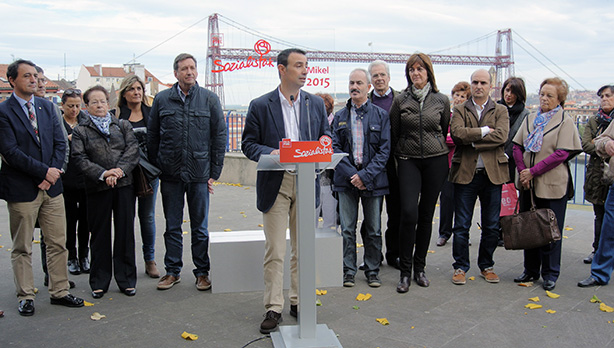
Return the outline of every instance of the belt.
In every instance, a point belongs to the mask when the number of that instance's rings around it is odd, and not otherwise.
[[[486,172],[485,168],[476,168],[475,173],[476,174],[484,174],[485,176]]]

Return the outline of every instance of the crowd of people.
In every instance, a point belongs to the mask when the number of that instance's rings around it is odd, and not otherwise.
[[[492,100],[492,77],[487,70],[479,69],[453,87],[449,98],[438,89],[433,66],[427,54],[412,53],[405,66],[406,87],[398,91],[390,88],[390,67],[381,59],[351,71],[348,84],[349,100],[334,114],[334,100],[326,94],[313,95],[303,91],[309,65],[305,51],[287,48],[276,57],[280,83],[274,90],[250,102],[242,137],[242,152],[256,163],[262,155],[279,154],[279,142],[287,137],[294,141],[317,140],[323,135],[332,136],[334,152],[349,154],[335,168],[320,175],[319,208],[326,228],[340,228],[343,241],[343,287],[355,287],[357,271],[363,271],[369,287],[381,287],[379,272],[383,262],[400,270],[396,292],[408,293],[412,281],[423,288],[431,285],[425,270],[434,214],[439,200],[441,217],[436,246],[444,246],[452,236],[452,283],[463,286],[470,268],[469,237],[476,199],[480,199],[481,219],[477,264],[481,276],[489,283],[499,283],[493,254],[502,243],[500,223],[502,185],[516,183],[521,211],[528,211],[533,201],[538,208],[552,208],[557,218],[559,230],[563,232],[567,202],[574,192],[569,161],[583,151],[590,155],[585,187],[587,199],[593,204],[595,215],[594,251],[584,261],[591,264],[591,275],[577,284],[582,287],[608,284],[614,265],[614,192],[608,159],[614,154],[614,85],[600,88],[601,108],[588,122],[581,140],[574,120],[563,111],[569,88],[562,78],[547,78],[540,84],[538,109],[531,114],[526,107],[526,89],[522,78],[512,77],[503,83],[501,100]],[[145,274],[158,280],[157,289],[166,291],[181,281],[183,212],[186,200],[190,217],[192,256],[196,289],[211,289],[208,223],[209,197],[223,167],[227,130],[218,96],[197,84],[196,58],[183,52],[174,59],[173,70],[178,83],[156,95],[151,106],[145,95],[145,83],[135,75],[128,75],[121,84],[116,105],[111,106],[109,91],[97,85],[84,92],[71,88],[63,92],[61,108],[38,96],[46,84],[40,68],[28,60],[17,60],[8,67],[7,78],[14,90],[12,96],[0,106],[0,198],[7,201],[13,249],[11,255],[20,315],[34,315],[34,288],[31,247],[35,226],[40,226],[43,263],[52,304],[81,307],[84,301],[70,294],[69,274],[88,273],[92,298],[103,298],[113,278],[122,294],[135,296],[137,275],[134,220],[139,217]],[[262,212],[265,238],[264,263],[264,305],[266,312],[259,331],[269,333],[277,328],[284,308],[283,277],[286,249],[286,229],[290,229],[290,315],[298,317],[298,297],[296,176],[284,171],[259,171],[257,175],[257,208]],[[544,290],[554,290],[560,272],[561,240],[524,252],[524,272],[513,281],[524,282],[541,280]],[[159,189],[164,213],[164,276],[155,263],[155,205]],[[364,262],[358,266],[356,247],[358,228],[364,245]],[[382,233],[381,218],[384,202],[388,214],[386,232]],[[359,222],[359,204],[364,216]]]

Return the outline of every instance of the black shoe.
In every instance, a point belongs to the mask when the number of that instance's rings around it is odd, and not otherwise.
[[[523,283],[533,281],[535,281],[539,279],[539,276],[532,276],[527,274],[523,272],[521,275],[513,280],[516,283]]]
[[[353,287],[355,284],[355,279],[354,275],[350,274],[345,274],[344,277],[343,282],[343,286],[346,287]]]
[[[498,245],[499,247],[503,247],[504,245],[504,241],[503,239],[499,239],[498,241]]]
[[[367,276],[367,281],[369,286],[372,287],[380,287],[381,285],[381,280],[379,279],[377,274],[373,273]]]
[[[78,260],[76,259],[69,259],[68,262],[68,269],[69,273],[74,275],[78,275],[82,272],[81,271]]]
[[[270,310],[265,314],[265,318],[263,321],[260,326],[260,332],[263,334],[267,334],[277,329],[278,325],[282,320],[282,316],[281,313],[278,313]]]
[[[358,269],[363,271],[365,270],[365,266],[364,262],[362,263],[358,266]]]
[[[95,290],[91,292],[92,297],[96,299],[102,298],[104,295],[104,290]]]
[[[542,286],[544,290],[552,290],[555,288],[556,284],[556,282],[552,280],[544,280]]]
[[[583,262],[586,264],[591,264],[595,255],[595,252],[591,252],[587,257],[583,259]]]
[[[291,316],[297,318],[298,316],[298,305],[292,305],[290,306],[290,310],[289,312]]]
[[[594,286],[605,285],[599,281],[591,276],[577,283],[578,286],[581,287],[592,287]]]
[[[400,258],[398,257],[390,257],[392,258],[387,258],[387,263],[388,265],[397,269],[400,269]]]
[[[35,310],[34,303],[33,305],[33,300],[21,300],[19,303],[18,311],[20,315],[25,316],[31,316],[34,314]]]
[[[447,242],[449,238],[449,237],[440,236],[437,241],[436,245],[439,247],[444,246]]]
[[[90,272],[90,263],[89,258],[85,257],[86,258],[81,258],[79,261],[81,272],[89,274]]]
[[[125,295],[130,296],[134,296],[136,293],[136,289],[134,288],[127,288],[129,289],[125,289],[121,290]]]
[[[399,293],[407,293],[411,283],[408,276],[402,276],[397,286],[396,291]]]
[[[423,287],[427,287],[431,284],[430,283],[425,274],[425,272],[418,272],[414,274],[414,279],[419,286]]]
[[[80,307],[84,306],[84,302],[83,299],[76,297],[71,294],[69,294],[65,296],[60,298],[51,298],[50,303],[56,305],[61,305],[69,307]]]

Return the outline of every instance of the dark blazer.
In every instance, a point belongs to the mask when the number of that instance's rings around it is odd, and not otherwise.
[[[0,171],[0,198],[10,202],[31,202],[37,197],[39,190],[38,185],[45,179],[47,172],[50,167],[61,169],[64,162],[66,151],[66,143],[61,126],[52,103],[41,98],[35,97],[34,105],[38,124],[40,142],[37,138],[27,116],[13,94],[8,100],[0,104],[0,153],[2,157],[2,165]],[[63,192],[63,186],[60,178],[47,192],[53,198]]]
[[[256,99],[252,100],[249,106],[242,138],[242,150],[246,157],[257,162],[262,154],[269,154],[274,150],[279,148],[279,142],[285,137],[285,129],[278,88]],[[300,101],[300,140],[316,140],[323,135],[331,135],[324,103],[321,98],[301,90]],[[257,176],[257,209],[265,213],[273,206],[282,183],[284,171],[258,171]],[[306,105],[306,95],[309,100],[309,120]],[[310,122],[312,134],[309,134],[308,122]]]

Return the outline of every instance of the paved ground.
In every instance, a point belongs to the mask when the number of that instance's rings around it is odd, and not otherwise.
[[[381,271],[383,286],[378,289],[369,288],[361,274],[357,278],[357,285],[353,288],[328,288],[328,293],[320,298],[323,304],[318,310],[318,322],[327,324],[338,336],[344,347],[550,347],[614,347],[614,313],[603,313],[589,299],[595,294],[607,304],[614,305],[614,293],[611,286],[581,290],[575,283],[589,275],[589,266],[582,264],[582,258],[591,251],[592,233],[592,212],[589,207],[569,206],[566,223],[572,229],[564,231],[562,271],[555,292],[562,296],[557,299],[548,298],[538,282],[531,288],[519,287],[511,280],[522,272],[522,252],[498,249],[495,254],[495,269],[501,278],[500,284],[489,284],[480,278],[475,262],[479,233],[477,227],[472,233],[474,244],[471,249],[473,263],[468,275],[476,278],[462,287],[451,283],[452,265],[451,244],[436,248],[434,237],[427,261],[427,273],[431,281],[430,288],[420,288],[414,283],[407,294],[397,294],[395,290],[399,272],[385,264]],[[10,241],[5,203],[0,205],[0,297],[0,309],[5,310],[5,317],[0,319],[0,347],[242,347],[247,343],[262,336],[257,329],[264,313],[261,292],[218,294],[197,291],[193,284],[189,247],[185,252],[182,282],[168,291],[155,290],[157,281],[146,276],[139,260],[138,294],[131,298],[119,293],[114,283],[103,299],[91,299],[87,275],[70,276],[77,284],[74,294],[92,302],[95,306],[75,309],[51,306],[43,282],[38,245],[34,247],[35,283],[40,292],[35,302],[37,314],[28,318],[18,316],[10,263]],[[255,208],[255,188],[219,185],[211,201],[210,231],[256,229],[262,220]],[[162,264],[164,247],[162,235],[164,222],[159,202],[157,218],[159,228],[156,251],[158,264]],[[539,296],[543,309],[528,310],[524,307],[533,296]],[[185,331],[201,336],[196,342],[186,341],[179,336]],[[272,347],[270,338],[252,343],[249,347]],[[355,297],[360,293],[369,293],[374,296],[367,302],[356,302]],[[100,321],[92,321],[90,317],[94,311],[107,316]],[[286,307],[283,324],[296,324],[296,320],[287,314]],[[384,326],[376,322],[375,318],[387,318],[391,325]],[[141,259],[140,238],[137,238],[137,259]],[[545,313],[545,309],[557,310],[554,314]],[[432,228],[437,229],[437,217]]]

